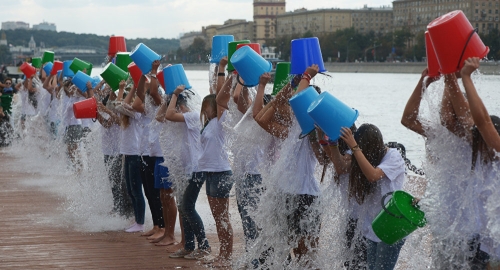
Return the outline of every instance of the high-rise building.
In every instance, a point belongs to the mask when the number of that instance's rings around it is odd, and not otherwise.
[[[56,25],[53,23],[43,22],[39,24],[34,24],[33,27],[34,30],[41,30],[56,31]]]
[[[253,33],[254,33],[253,28],[254,24],[245,20],[237,20],[231,19],[224,22],[224,25],[217,27],[217,35],[233,35],[235,40],[254,40]]]
[[[340,30],[351,27],[352,23],[351,16],[352,10],[346,9],[326,9],[308,10],[303,8],[293,11],[278,15],[277,20],[277,29],[276,36],[281,37],[279,36],[301,35],[307,32],[310,32],[314,35],[321,35],[334,32]]]
[[[383,34],[392,32],[393,28],[393,10],[391,6],[373,7],[368,7],[366,4],[362,9],[352,10],[352,25],[354,29],[363,34],[371,32],[379,33]]]
[[[285,0],[254,0],[253,3],[254,10],[253,11],[253,26],[254,31],[253,36],[255,40],[253,41],[262,44],[260,45],[265,45],[269,41],[274,40],[276,36],[276,24],[277,16],[286,12],[286,4]]]
[[[24,22],[18,21],[8,21],[6,22],[2,22],[2,27],[1,25],[2,30],[8,30],[25,29],[29,29],[29,24]]]

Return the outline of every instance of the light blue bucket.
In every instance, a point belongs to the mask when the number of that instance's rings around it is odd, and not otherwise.
[[[53,65],[53,63],[51,62],[47,62],[43,67],[44,71],[47,76],[51,76],[50,75]]]
[[[259,81],[261,75],[267,72],[270,72],[272,68],[272,63],[266,60],[249,46],[244,46],[239,49],[232,55],[230,60],[232,64],[238,73],[238,82],[240,76],[244,81],[244,85],[248,87],[252,87],[258,85]]]
[[[315,88],[311,86],[300,92],[291,98],[290,97],[289,103],[302,130],[301,134],[298,138],[302,138],[306,136],[310,133],[315,129],[314,120],[308,115],[307,111],[309,107],[316,99],[319,95]]]
[[[234,41],[234,36],[230,35],[217,35],[212,37],[212,49],[211,54],[210,63],[214,63],[218,64],[223,57],[228,56],[228,43]]]
[[[130,56],[132,59],[142,72],[144,74],[146,74],[150,72],[152,68],[152,65],[153,61],[161,59],[160,55],[159,55],[153,51],[148,47],[142,43],[139,43],[130,54]]]
[[[188,80],[182,64],[178,64],[170,66],[164,68],[163,71],[164,80],[166,89],[165,90],[166,94],[172,94],[179,85],[184,85],[186,90],[187,89],[191,89],[192,88]]]
[[[93,78],[92,76],[92,80],[91,83],[93,88],[94,88],[101,82],[101,78],[98,76],[94,76]]]
[[[319,67],[319,72],[326,72],[324,64],[320,47],[319,40],[316,36],[311,38],[307,38],[297,39],[291,41],[291,74],[301,74],[306,71],[307,68],[313,64],[317,64]]]
[[[343,126],[348,128],[352,126],[356,120],[359,114],[358,110],[353,109],[327,92],[324,92],[319,95],[309,107],[307,111],[308,114],[314,121],[326,134],[331,140],[337,140],[340,136],[340,131]]]
[[[57,70],[56,78],[59,78],[62,71],[63,70],[59,70],[58,72]]]
[[[73,71],[69,68],[72,63],[72,60],[68,60],[63,62],[63,76],[66,77],[71,78],[75,75]]]
[[[86,85],[88,81],[92,82],[93,80],[90,76],[85,73],[81,72],[83,71],[78,71],[72,79],[72,83],[78,87],[82,92],[86,92],[88,90]]]

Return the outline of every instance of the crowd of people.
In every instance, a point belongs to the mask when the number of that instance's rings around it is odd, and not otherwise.
[[[228,59],[223,58],[210,76],[209,94],[204,98],[180,85],[168,96],[156,77],[161,61],[153,61],[150,74],[143,74],[137,83],[122,81],[115,92],[103,81],[94,86],[89,81],[84,89],[80,89],[67,77],[45,74],[42,68],[40,73],[14,86],[10,78],[3,81],[0,116],[7,125],[18,125],[21,132],[14,136],[23,139],[24,122],[37,115],[42,115],[53,138],[62,137],[67,147],[67,157],[75,174],[83,170],[79,149],[81,140],[95,129],[92,119],[75,119],[73,103],[90,98],[97,99],[97,120],[100,124],[102,153],[111,186],[113,213],[134,220],[124,232],[139,233],[157,245],[166,246],[170,257],[202,261],[214,267],[232,267],[234,234],[229,213],[231,191],[234,185],[238,210],[241,217],[246,250],[244,267],[251,269],[300,268],[322,268],[315,265],[315,255],[321,248],[322,217],[328,209],[322,207],[320,184],[324,181],[325,173],[318,177],[317,167],[334,166],[333,180],[344,199],[345,227],[337,242],[343,247],[342,265],[347,269],[394,269],[406,238],[391,245],[383,243],[373,231],[371,223],[382,209],[380,202],[386,193],[402,189],[406,180],[405,163],[400,153],[386,145],[380,129],[371,123],[342,128],[340,139],[331,141],[319,127],[309,134],[303,134],[288,101],[294,96],[312,87],[320,94],[322,89],[311,84],[320,69],[314,63],[301,74],[292,76],[276,96],[266,95],[265,90],[271,79],[270,74],[264,73],[255,89],[241,85],[234,74],[225,72]],[[463,145],[470,154],[468,168],[472,191],[478,196],[471,205],[468,218],[456,218],[464,208],[457,204],[448,222],[458,220],[463,223],[446,224],[430,212],[428,218],[428,226],[433,234],[433,265],[438,269],[458,269],[465,263],[472,269],[499,268],[500,249],[490,230],[498,225],[486,209],[490,197],[495,195],[496,171],[500,146],[500,118],[489,115],[471,80],[471,75],[479,66],[479,58],[469,58],[460,72],[444,75],[445,87],[442,98],[439,124],[461,139],[454,142]],[[425,69],[406,106],[401,121],[403,125],[426,138],[426,144],[431,145],[441,135],[420,117],[419,110],[423,93],[440,77],[429,77]],[[202,218],[195,207],[203,184],[215,224],[220,247],[217,256],[213,256]],[[450,153],[439,153],[428,148],[427,154],[429,167],[441,165],[443,160],[450,160]],[[10,119],[12,97],[16,92],[21,114],[17,123]],[[146,199],[151,213],[153,228],[146,231],[145,224]],[[462,239],[454,239],[442,232],[443,226],[461,232]],[[174,235],[178,212],[182,237],[179,242]],[[427,173],[428,186],[443,177]],[[465,247],[461,258],[451,247]],[[461,92],[457,78],[462,80],[466,95]],[[421,201],[424,209],[426,197],[435,194],[426,194]],[[453,190],[451,179],[444,187]],[[452,203],[443,195],[442,204]],[[280,232],[265,229],[280,227]]]

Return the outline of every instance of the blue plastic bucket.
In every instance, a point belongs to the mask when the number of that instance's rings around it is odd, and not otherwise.
[[[326,72],[323,60],[320,46],[318,38],[314,37],[310,38],[295,39],[291,41],[291,74],[302,74],[307,68],[313,64],[317,64],[319,67],[319,72]]]
[[[101,78],[98,76],[94,76],[93,78],[92,76],[92,80],[91,83],[93,88],[94,88],[101,82]]]
[[[232,55],[230,60],[232,64],[238,73],[238,74],[244,81],[244,85],[248,87],[252,87],[258,85],[260,77],[263,73],[270,72],[272,68],[272,64],[261,56],[249,46],[244,46],[239,49]]]
[[[234,36],[230,35],[217,35],[212,37],[212,49],[211,54],[210,63],[216,63],[218,64],[223,57],[228,56],[228,43],[234,41]]]
[[[322,92],[308,108],[307,112],[314,121],[326,134],[331,140],[337,140],[340,136],[340,131],[343,126],[348,128],[352,126],[356,120],[359,114],[358,110],[353,109],[327,92]]]
[[[305,89],[291,98],[290,97],[289,103],[302,130],[300,137],[301,138],[306,136],[315,129],[314,120],[308,115],[307,111],[311,103],[313,103],[319,95],[315,88],[311,86]]]
[[[51,62],[47,62],[43,67],[43,69],[46,75],[49,76],[51,72],[53,65],[53,63]]]
[[[130,54],[130,56],[132,59],[142,72],[144,74],[146,74],[150,72],[152,68],[152,65],[153,61],[161,59],[160,55],[159,55],[153,51],[148,47],[142,43],[139,43]]]
[[[71,63],[72,65],[72,60],[68,60],[63,62],[63,76],[66,77],[71,78],[75,75],[73,71],[70,69]]]
[[[188,80],[182,64],[175,64],[177,65],[172,65],[164,68],[163,71],[164,80],[166,89],[165,90],[166,94],[172,94],[179,85],[184,85],[186,90],[187,89],[191,89],[192,88]]]
[[[83,71],[78,71],[72,79],[72,83],[78,87],[82,92],[86,92],[88,90],[86,85],[88,81],[92,82],[93,80],[90,76],[85,73],[81,72]]]
[[[59,70],[58,72],[57,70],[56,78],[59,78],[62,71],[63,70]]]

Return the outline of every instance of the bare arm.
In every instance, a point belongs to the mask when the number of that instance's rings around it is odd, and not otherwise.
[[[479,68],[479,58],[470,58],[465,61],[465,64],[461,71],[462,79],[470,106],[472,118],[487,145],[495,150],[495,151],[500,152],[500,136],[498,133],[484,104],[479,96],[470,76],[475,69]]]
[[[126,82],[122,80],[119,84],[119,86],[118,95],[116,100],[119,101],[123,101],[124,91]]]
[[[170,121],[177,122],[185,122],[185,120],[184,115],[176,110],[176,105],[179,94],[183,92],[185,88],[184,85],[179,85],[176,89],[173,94],[169,104],[167,110],[165,118]]]
[[[159,109],[158,110],[156,115],[155,118],[157,121],[162,123],[166,122],[166,116],[167,106],[167,102],[163,101]]]
[[[158,90],[158,80],[156,77],[158,68],[160,64],[160,60],[155,60],[152,65],[151,75],[152,75],[149,94],[153,100],[156,106],[158,106],[161,104],[162,100],[161,96]]]
[[[265,88],[271,77],[269,73],[264,73],[260,78],[256,96],[254,101],[253,102],[253,115],[254,119],[256,118],[259,112],[263,109],[264,105],[264,100],[263,102]]]
[[[218,73],[224,73],[228,62],[228,58],[226,57],[224,57],[220,60],[218,68],[216,68],[215,72],[214,76],[216,76],[217,80],[216,88],[214,93],[218,95],[221,89],[225,83],[224,76],[219,76]],[[228,77],[230,77],[230,74],[228,74]]]
[[[232,81],[232,76],[228,76],[222,87],[216,96],[216,100],[218,107],[221,107],[225,109],[228,109],[228,103],[230,99],[230,93]]]
[[[252,103],[252,100],[250,99],[249,92],[248,88],[244,86],[240,92],[240,95],[237,101],[238,110],[242,113],[245,114]]]
[[[455,74],[447,74],[445,77],[445,90],[443,94],[443,99],[441,113],[442,124],[449,130],[456,135],[467,139],[467,141],[472,142],[472,135],[471,128],[473,127],[474,123],[471,116],[468,102],[460,89]]]
[[[101,125],[105,128],[109,128],[114,124],[118,124],[119,126],[120,121],[117,115],[104,106],[103,104],[99,102],[98,104],[98,108],[97,119]],[[102,116],[102,114],[103,112],[108,114],[111,117],[107,119]]]

